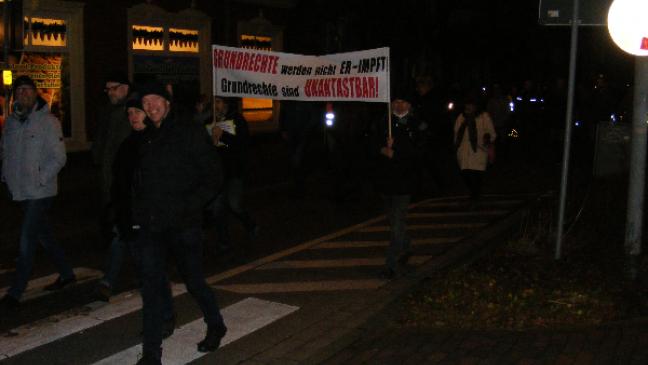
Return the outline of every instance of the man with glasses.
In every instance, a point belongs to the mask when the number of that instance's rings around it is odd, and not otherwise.
[[[131,91],[130,83],[125,75],[115,74],[106,79],[104,91],[108,98],[109,104],[98,113],[97,133],[93,145],[93,157],[95,164],[100,166],[101,195],[102,201],[101,221],[100,221],[106,244],[112,239],[113,215],[110,202],[110,191],[113,173],[112,167],[119,146],[131,132],[131,127],[126,115],[125,103]]]
[[[0,154],[2,161],[2,181],[6,183],[12,199],[20,204],[24,214],[22,225],[16,271],[10,288],[7,293],[0,301],[0,311],[3,315],[17,307],[31,275],[35,251],[39,243],[44,247],[59,272],[59,276],[55,282],[47,286],[45,290],[58,290],[75,283],[76,279],[63,251],[55,242],[47,215],[57,191],[57,175],[66,162],[66,153],[60,123],[50,111],[46,102],[38,95],[34,81],[27,76],[20,76],[14,82],[14,97],[13,112],[7,119],[0,142]]]

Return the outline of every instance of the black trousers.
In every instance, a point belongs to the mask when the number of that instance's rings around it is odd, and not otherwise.
[[[464,181],[470,192],[471,199],[475,200],[480,198],[481,194],[482,183],[484,171],[467,169],[463,169],[465,170],[461,170],[461,175]]]

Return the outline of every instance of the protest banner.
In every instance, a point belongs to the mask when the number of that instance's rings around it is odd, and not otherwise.
[[[264,98],[278,100],[317,101],[353,101],[389,103],[389,48],[384,48],[320,56],[311,56],[220,46],[214,45],[212,49],[213,53],[213,83],[214,95],[226,97]]]

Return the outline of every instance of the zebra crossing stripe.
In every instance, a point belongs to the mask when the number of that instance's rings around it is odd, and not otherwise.
[[[31,280],[21,298],[21,302],[32,300],[49,294],[52,292],[45,291],[44,287],[52,283],[57,279],[59,275],[57,272],[53,274]],[[77,279],[77,284],[80,284],[100,278],[102,275],[101,271],[83,267],[73,269]],[[8,291],[10,287],[5,287],[0,290],[0,296],[4,296]]]
[[[465,206],[467,201],[427,201],[418,205],[420,207],[450,207]],[[501,205],[508,206],[518,204],[522,202],[521,200],[494,200],[490,201],[482,201],[478,202],[478,206],[503,206]]]
[[[407,231],[422,230],[447,229],[470,229],[483,227],[487,225],[487,223],[436,223],[432,224],[407,224]],[[371,226],[360,229],[359,232],[365,233],[380,232],[390,232],[390,226]]]
[[[112,297],[110,303],[100,302],[94,302],[82,308],[77,308],[10,330],[0,342],[0,355],[7,357],[12,357],[24,352],[55,341],[70,335],[96,326],[102,323],[136,311],[141,308],[141,297],[137,292],[131,291]],[[182,284],[172,284],[172,296],[180,295],[186,292],[186,287]]]
[[[384,256],[379,258],[361,258],[339,259],[317,260],[286,260],[273,262],[256,268],[256,270],[292,269],[336,268],[368,266],[381,266],[385,264],[385,260]],[[412,256],[408,262],[413,265],[419,265],[429,260],[433,256]]]
[[[299,307],[259,299],[250,297],[227,307],[221,311],[228,331],[221,343],[221,347],[239,339],[268,325],[298,310]],[[172,336],[163,342],[163,355],[162,362],[166,365],[183,365],[207,355],[197,351],[196,344],[203,339],[206,329],[202,317],[177,329]],[[97,362],[93,365],[111,365],[134,364],[141,355],[141,345],[136,345]]]
[[[407,216],[409,218],[434,218],[457,217],[468,217],[491,216],[496,216],[505,214],[508,212],[505,210],[485,210],[483,211],[470,211],[454,212],[432,213],[408,213]]]
[[[257,294],[282,293],[307,292],[345,291],[352,290],[372,290],[377,289],[384,285],[385,281],[377,279],[369,279],[365,280],[349,280],[315,281],[291,282],[269,283],[238,284],[212,286],[217,289],[246,295]]]
[[[386,247],[390,242],[386,240],[377,240],[375,241],[339,241],[325,242],[311,248],[312,250],[323,249],[359,248],[380,247]],[[439,244],[454,243],[459,241],[462,237],[434,237],[436,238],[416,239],[412,240],[412,245],[428,245]]]

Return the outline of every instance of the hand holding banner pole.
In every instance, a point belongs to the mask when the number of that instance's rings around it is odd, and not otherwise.
[[[392,115],[391,104],[389,101],[388,106],[388,136],[390,140],[392,137]]]
[[[391,99],[391,88],[390,81],[391,83],[390,76],[391,62],[391,58],[389,58],[389,62],[387,64],[387,72],[388,70],[386,81],[387,79],[387,87],[388,101],[387,99],[388,107],[388,138],[391,139],[392,137],[392,120]],[[390,49],[388,49],[388,55],[390,55]]]

